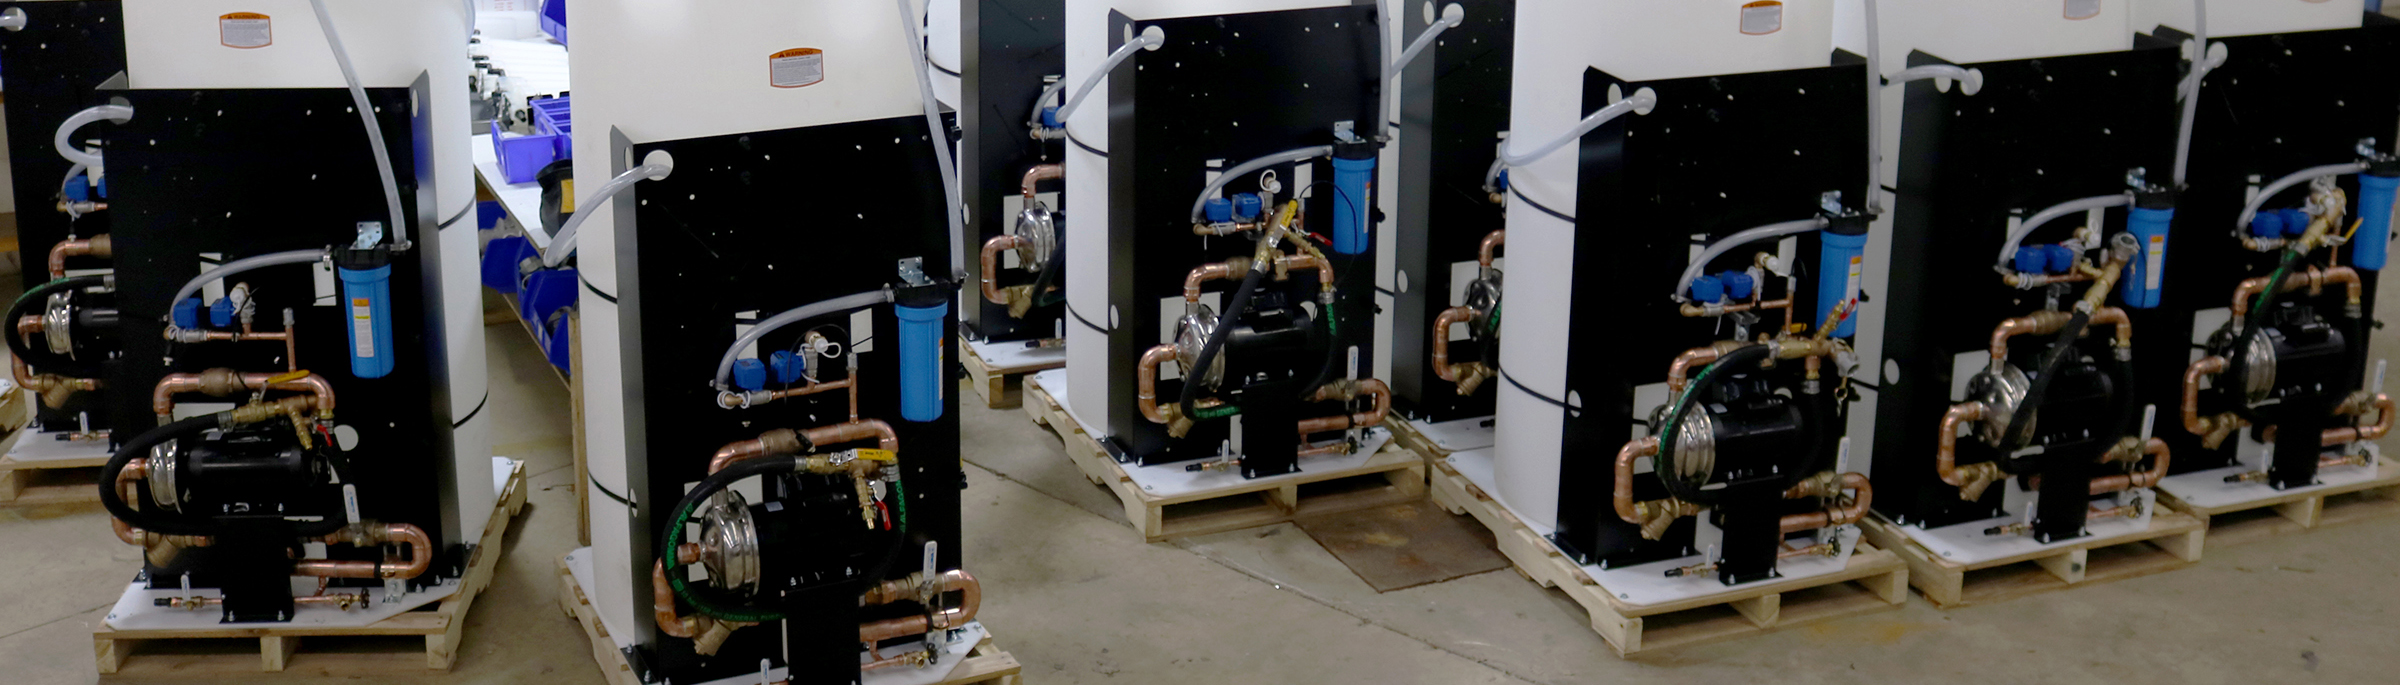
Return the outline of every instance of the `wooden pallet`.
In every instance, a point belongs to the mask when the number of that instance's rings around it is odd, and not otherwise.
[[[1453,452],[1442,448],[1413,428],[1412,424],[1406,421],[1394,421],[1389,423],[1393,436],[1393,445],[1416,454],[1428,464],[1429,473],[1436,469],[1433,465],[1449,457]]]
[[[1016,366],[1000,366],[990,363],[975,352],[965,339],[961,338],[958,342],[962,363],[969,377],[971,386],[976,394],[983,399],[987,408],[994,409],[1016,408],[1022,405],[1022,387],[1033,373],[1065,367],[1065,361]]]
[[[1436,462],[1432,476],[1434,501],[1453,514],[1468,514],[1493,531],[1500,550],[1518,573],[1546,588],[1558,588],[1588,612],[1593,629],[1623,657],[1670,648],[1728,640],[1831,619],[1898,609],[1906,600],[1910,569],[1892,553],[1861,543],[1842,572],[1822,576],[1747,584],[1720,594],[1655,605],[1635,605],[1622,601],[1447,462]]]
[[[2216,507],[2199,507],[2174,498],[2163,490],[2159,490],[2159,501],[2204,519],[2208,525],[2207,536],[2212,544],[2243,543],[2319,528],[2400,515],[2400,462],[2379,458],[2376,479],[2341,486],[2261,499],[2236,505]]]
[[[560,584],[559,608],[570,618],[579,622],[591,647],[595,661],[609,685],[643,685],[601,621],[597,612],[571,571],[565,553],[557,561],[555,572]],[[1022,685],[1022,667],[1012,655],[999,649],[987,632],[984,639],[972,649],[967,659],[953,670],[948,678],[932,685]]]
[[[1344,469],[1306,470],[1294,477],[1263,479],[1203,492],[1160,497],[1144,491],[1106,451],[1033,378],[1026,379],[1024,406],[1038,424],[1049,426],[1060,436],[1066,453],[1091,482],[1109,488],[1121,501],[1129,521],[1148,542],[1269,525],[1307,516],[1365,509],[1416,500],[1425,494],[1425,464],[1415,453],[1389,446],[1357,466]]]
[[[364,627],[226,627],[197,630],[114,630],[102,625],[92,633],[97,669],[102,676],[245,680],[263,672],[292,672],[318,676],[391,677],[424,675],[448,671],[459,652],[468,613],[476,597],[489,586],[501,556],[509,524],[525,505],[528,490],[523,463],[519,463],[500,496],[456,593],[428,609],[408,612]]]
[[[1972,563],[1959,563],[1944,559],[1909,539],[1897,525],[1873,516],[1862,524],[1869,541],[1900,554],[1911,570],[1910,583],[1938,607],[1947,608],[1983,604],[2039,593],[2164,572],[2189,567],[2199,562],[2208,525],[2205,520],[2161,503],[2152,516],[2148,530],[2116,535],[2087,537],[2072,545]]]
[[[19,461],[12,457],[0,456],[0,506],[28,507],[56,505],[96,504],[99,500],[97,486],[100,470],[111,458],[107,455],[80,458]]]

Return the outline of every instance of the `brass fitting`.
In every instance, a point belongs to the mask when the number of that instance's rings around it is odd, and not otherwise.
[[[714,655],[735,630],[753,625],[749,623],[721,622],[703,619],[708,625],[694,640],[694,652],[701,655]]]
[[[1957,468],[1957,472],[1962,476],[1962,482],[1959,486],[1961,500],[1968,501],[1979,500],[1989,486],[2005,479],[2008,475],[2001,471],[1998,461],[1988,461]]]
[[[2227,412],[2201,419],[2199,425],[2204,429],[2201,435],[2203,447],[2214,450],[2233,434],[2248,426],[2248,422],[2232,412]]]
[[[1460,396],[1470,396],[1476,393],[1482,383],[1494,376],[1490,368],[1482,362],[1468,362],[1451,366],[1457,378],[1456,384],[1457,392]]]
[[[1662,538],[1667,528],[1680,518],[1699,514],[1704,509],[1698,505],[1671,497],[1667,499],[1636,503],[1635,508],[1636,514],[1645,520],[1640,529],[1642,536],[1649,540],[1658,540]]]
[[[1794,499],[1831,496],[1840,494],[1842,490],[1842,475],[1830,469],[1808,477],[1788,489],[1784,495],[1785,499]]]

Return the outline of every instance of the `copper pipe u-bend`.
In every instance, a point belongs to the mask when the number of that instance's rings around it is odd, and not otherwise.
[[[980,255],[981,276],[980,281],[980,290],[985,300],[994,304],[1008,305],[1008,299],[998,286],[997,276],[999,269],[999,255],[1006,251],[1019,248],[1025,244],[1025,238],[1012,234],[1005,234],[991,238],[982,245]]]
[[[1022,177],[1020,191],[1029,208],[1037,197],[1037,185],[1039,181],[1063,179],[1065,170],[1062,164],[1043,164],[1030,167]]]
[[[1475,311],[1467,307],[1451,307],[1441,312],[1434,321],[1431,348],[1431,362],[1437,376],[1443,380],[1455,383],[1459,380],[1459,369],[1453,367],[1449,361],[1449,332],[1452,326],[1468,322]]]
[[[2143,453],[2154,460],[2151,469],[2125,474],[2119,474],[2097,477],[2091,480],[2089,494],[2096,495],[2121,491],[2133,488],[2144,488],[2154,486],[2167,475],[2170,461],[2169,445],[2159,438],[2150,438],[2143,444]]]
[[[2331,447],[2356,442],[2378,440],[2389,433],[2395,422],[2395,404],[2393,399],[2385,394],[2379,393],[2374,396],[2372,404],[2379,414],[2377,423],[2361,427],[2345,427],[2326,429],[2321,437],[2321,446]]]
[[[2281,290],[2288,291],[2304,288],[2314,291],[2333,284],[2346,284],[2348,304],[2356,305],[2362,302],[2363,285],[2358,273],[2350,267],[2337,267],[2322,269],[2311,266],[2304,271],[2287,275],[2281,286]],[[2230,312],[2234,320],[2241,320],[2247,315],[2252,300],[2267,288],[2270,277],[2257,277],[2243,280],[2235,291]]]
[[[284,374],[258,373],[239,373],[223,368],[214,368],[198,373],[175,373],[162,377],[154,389],[152,401],[154,413],[163,419],[171,417],[175,406],[174,396],[183,393],[197,392],[218,397],[224,397],[250,390],[266,389],[307,393],[316,397],[315,407],[321,416],[331,416],[335,406],[335,395],[328,380],[311,372],[298,378],[269,383],[273,379]]]
[[[980,609],[980,585],[972,575],[960,568],[941,573],[938,582],[943,592],[955,591],[961,593],[959,605],[946,607],[931,615],[913,615],[884,619],[860,624],[859,638],[862,643],[872,643],[957,627],[975,619]],[[888,602],[899,598],[883,597]]]
[[[52,279],[63,278],[66,274],[66,259],[72,256],[91,256],[101,258],[112,258],[111,238],[106,234],[100,234],[87,239],[63,240],[55,244],[48,253],[48,271]]]
[[[2021,335],[2036,335],[2059,332],[2073,315],[2063,311],[2044,311],[2027,316],[2008,319],[2001,322],[1991,334],[1989,352],[1992,365],[1996,368],[2009,358],[2009,343],[2011,338]],[[2092,313],[2088,325],[2114,325],[2116,345],[2121,348],[2131,348],[2132,331],[2129,318],[2124,310],[2114,307],[2100,307]]]
[[[1137,364],[1137,408],[1144,417],[1153,422],[1163,424],[1169,422],[1169,417],[1159,404],[1157,396],[1157,386],[1160,364],[1176,359],[1176,347],[1170,344],[1162,344],[1148,348]]]
[[[2223,373],[2228,363],[2224,357],[2210,356],[2197,360],[2188,366],[2183,378],[2183,392],[2181,402],[2182,423],[2187,432],[2197,435],[2210,434],[2215,428],[2210,421],[2199,416],[2201,378]]]
[[[1780,521],[1780,530],[1785,534],[1853,523],[1863,519],[1870,508],[1872,500],[1872,486],[1865,475],[1850,472],[1841,474],[1839,488],[1855,490],[1854,498],[1849,505],[1825,511],[1799,513],[1783,516]]]
[[[409,550],[404,564],[393,566],[377,561],[300,560],[294,564],[293,575],[319,577],[403,579],[415,578],[429,570],[434,552],[430,538],[422,529],[410,524],[385,524],[379,528],[369,529],[368,541],[380,544],[405,544]],[[345,533],[334,533],[319,540],[328,543],[353,542]]]
[[[1184,279],[1183,296],[1187,306],[1199,303],[1203,284],[1208,281],[1236,278],[1247,271],[1230,262],[1205,264],[1191,270]]]
[[[1478,261],[1479,267],[1487,270],[1493,268],[1495,264],[1495,258],[1499,248],[1505,244],[1505,229],[1492,231],[1479,243]]]
[[[1356,381],[1358,395],[1371,395],[1375,400],[1370,410],[1327,417],[1304,419],[1298,422],[1298,432],[1303,436],[1317,433],[1381,425],[1388,415],[1393,397],[1387,384],[1377,379],[1363,379]],[[1336,398],[1321,388],[1311,401],[1328,401]]]
[[[1619,518],[1631,524],[1641,525],[1648,522],[1636,511],[1633,486],[1635,461],[1642,457],[1655,457],[1659,452],[1660,444],[1657,436],[1648,436],[1628,442],[1617,453],[1614,463],[1614,483],[1612,494],[1614,508]]]
[[[1959,487],[1965,487],[1968,481],[1956,466],[1955,453],[1959,429],[1967,423],[1984,419],[1987,412],[1986,405],[1980,402],[1967,402],[1951,406],[1940,423],[1940,436],[1937,444],[1936,461],[1937,472],[1944,483]]]
[[[864,419],[796,431],[792,429],[774,429],[761,434],[758,438],[726,444],[717,451],[709,464],[708,473],[714,474],[735,463],[760,458],[795,455],[801,451],[804,437],[806,444],[821,448],[832,445],[874,439],[881,450],[897,452],[898,448],[896,432],[884,420]]]

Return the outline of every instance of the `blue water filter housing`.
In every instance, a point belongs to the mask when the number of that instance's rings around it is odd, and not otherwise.
[[[899,323],[899,349],[901,416],[907,421],[924,422],[940,419],[945,412],[943,328],[949,313],[948,299],[930,297],[917,300],[906,300],[894,306]]]
[[[2370,169],[2360,175],[2359,216],[2362,223],[2351,239],[2351,262],[2356,268],[2373,271],[2380,271],[2388,263],[2396,196],[2400,196],[2400,159],[2376,162]]]
[[[1334,217],[1331,236],[1335,253],[1355,255],[1366,252],[1371,245],[1372,215],[1372,184],[1376,173],[1377,151],[1374,143],[1336,144],[1333,160],[1335,197],[1332,209]]]
[[[349,323],[346,327],[351,354],[353,375],[360,378],[380,378],[392,372],[396,363],[391,310],[391,270],[387,248],[379,246],[371,249],[344,248],[336,252],[336,272],[342,283],[342,304]]]
[[[2127,271],[2120,280],[2122,302],[2127,308],[2150,309],[2160,306],[2169,239],[2168,235],[2174,214],[2173,198],[2165,193],[2144,193],[2136,199],[2135,205],[2129,212],[2126,231],[2135,238],[2137,247]]]
[[[1864,215],[1831,217],[1826,228],[1820,232],[1820,260],[1817,285],[1815,322],[1823,323],[1837,305],[1857,297],[1863,273],[1863,255],[1871,218]],[[1831,334],[1835,337],[1849,337],[1853,335],[1858,317],[1853,313],[1836,326]]]

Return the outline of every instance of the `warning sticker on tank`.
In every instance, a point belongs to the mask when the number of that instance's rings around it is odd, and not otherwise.
[[[2144,287],[2148,290],[2156,290],[2161,287],[2162,279],[2164,244],[2167,236],[2163,235],[2149,236],[2145,250],[2145,262],[2146,274]]]
[[[1856,298],[1860,288],[1861,279],[1863,268],[1863,256],[1852,256],[1849,260],[1847,276],[1842,299],[1846,301]]]
[[[2092,18],[2100,13],[2102,0],[2064,0],[2064,18],[2071,20],[2080,20]]]
[[[372,300],[365,298],[351,298],[351,312],[353,331],[352,338],[354,342],[354,356],[361,358],[371,358],[375,356],[374,335],[372,313]]]
[[[248,49],[265,47],[272,44],[271,19],[268,15],[248,12],[237,12],[219,16],[221,44],[229,48]]]
[[[1762,0],[1745,4],[1741,7],[1740,20],[1740,32],[1749,35],[1762,35],[1774,33],[1780,30],[1783,16],[1783,3],[1776,0]]]
[[[778,88],[797,88],[812,85],[823,81],[825,77],[824,58],[822,50],[811,48],[796,48],[776,52],[769,57],[770,81],[771,85]]]

